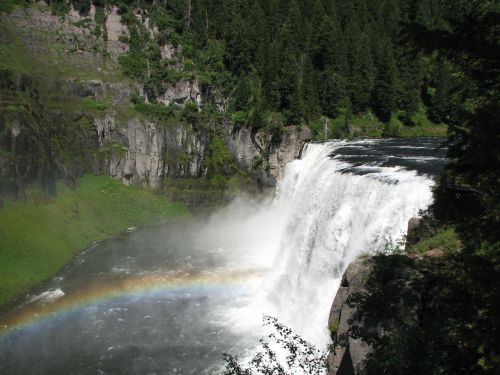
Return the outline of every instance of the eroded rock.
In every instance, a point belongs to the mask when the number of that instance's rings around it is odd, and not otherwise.
[[[335,375],[365,374],[365,361],[366,357],[371,350],[368,344],[359,339],[355,339],[349,336],[349,320],[353,318],[355,310],[347,305],[347,301],[348,297],[361,291],[364,283],[371,269],[372,265],[370,258],[359,258],[348,267],[342,278],[341,284],[331,307],[328,324],[331,332],[335,347],[330,353],[328,357],[329,375]]]
[[[442,263],[442,258],[430,253],[423,255],[411,255],[393,254],[359,258],[348,267],[343,276],[341,284],[331,308],[329,319],[329,326],[333,343],[328,359],[329,375],[348,375],[367,374],[368,360],[370,353],[375,353],[375,349],[362,339],[366,339],[371,343],[381,343],[382,338],[396,337],[396,341],[411,327],[421,327],[432,321],[432,314],[429,309],[435,302],[440,291],[439,278],[435,273]]]
[[[253,134],[251,128],[245,127],[233,126],[227,123],[224,129],[224,138],[240,167],[247,172],[253,173],[260,182],[267,185],[275,186],[279,180],[283,178],[286,164],[294,160],[299,157],[304,144],[312,139],[312,133],[310,129],[306,127],[299,128],[295,126],[286,127],[281,142],[274,144],[272,142],[271,136],[264,131],[260,130]]]

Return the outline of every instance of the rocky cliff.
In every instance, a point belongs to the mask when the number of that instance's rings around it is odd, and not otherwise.
[[[72,8],[63,16],[52,14],[49,6],[41,2],[26,8],[17,8],[8,14],[0,14],[3,37],[2,42],[12,46],[12,52],[22,57],[20,65],[7,66],[1,88],[3,108],[12,108],[8,111],[0,111],[0,141],[4,154],[0,155],[2,163],[2,178],[17,190],[31,179],[40,177],[41,169],[48,170],[47,178],[65,177],[88,172],[105,173],[128,184],[141,185],[157,189],[162,187],[166,179],[194,179],[206,177],[209,172],[209,147],[215,135],[223,139],[240,169],[261,184],[273,186],[282,177],[285,164],[298,157],[303,146],[312,136],[308,128],[286,127],[282,138],[278,143],[262,130],[254,133],[249,128],[236,126],[229,120],[216,120],[202,117],[203,93],[197,78],[180,74],[181,79],[162,85],[162,92],[155,92],[155,107],[148,108],[150,101],[143,84],[120,76],[118,58],[129,49],[124,41],[129,33],[116,7],[97,8],[91,4],[90,8],[78,11]],[[37,103],[41,117],[48,117],[57,122],[59,118],[65,117],[65,129],[73,123],[83,124],[72,137],[57,137],[61,124],[53,126],[58,129],[44,135],[48,143],[40,146],[34,127],[28,123],[36,120],[25,114],[33,109],[32,101]],[[183,65],[177,57],[178,50],[166,39],[160,57],[182,74]],[[85,149],[78,150],[78,158],[94,160],[73,170],[67,163],[68,155],[83,144]],[[157,30],[151,26],[147,14],[137,13],[136,17],[144,29],[155,38]],[[43,165],[31,162],[20,165],[15,160],[27,158],[35,144],[38,153],[36,157]],[[201,118],[198,122],[183,117],[183,107],[192,103],[196,104],[193,116]],[[150,112],[138,111],[134,101],[141,100]],[[221,97],[217,109],[223,112],[228,100]],[[55,143],[59,144],[57,150],[48,149]],[[64,144],[68,138],[76,144]],[[162,115],[173,111],[179,115]],[[29,104],[22,97],[29,97]]]
[[[189,126],[181,124],[172,124],[165,128],[153,121],[131,117],[120,121],[114,114],[94,119],[97,136],[101,148],[109,144],[119,144],[124,146],[123,153],[115,153],[106,160],[104,168],[107,174],[126,183],[140,184],[159,189],[163,177],[180,178],[192,178],[203,177],[206,173],[204,161],[210,136],[209,131],[195,131]],[[303,145],[311,139],[311,132],[307,128],[299,130],[295,127],[287,127],[280,144],[266,144],[265,135],[257,134],[257,138],[263,139],[262,144],[252,141],[251,130],[234,126],[227,122],[224,127],[224,138],[241,169],[257,179],[259,183],[273,187],[283,177],[286,164],[299,157]]]
[[[203,177],[207,172],[204,166],[204,160],[210,140],[210,129],[214,124],[197,129],[188,124],[173,121],[163,124],[150,118],[138,117],[125,117],[112,112],[95,118],[94,123],[98,146],[102,149],[111,144],[123,146],[121,152],[115,152],[106,159],[103,167],[106,173],[126,183],[140,184],[159,189],[163,177],[178,178],[192,178]],[[299,128],[294,126],[286,127],[281,142],[273,143],[269,134],[261,130],[253,134],[250,128],[238,126],[225,120],[222,124],[222,135],[239,167],[265,185],[274,186],[283,177],[286,164],[299,157],[304,144],[312,139],[312,133],[308,127]],[[112,103],[126,104],[133,91],[133,86],[122,84],[106,84],[100,81],[92,80],[70,84],[80,96],[91,96],[98,100],[104,100],[107,94]]]
[[[286,164],[299,157],[304,144],[312,139],[312,131],[306,127],[299,128],[294,126],[286,127],[284,134],[279,143],[273,143],[270,135],[261,130],[253,133],[251,129],[227,124],[224,128],[224,138],[240,167],[250,173],[253,173],[260,182],[267,185],[274,186],[283,177]]]

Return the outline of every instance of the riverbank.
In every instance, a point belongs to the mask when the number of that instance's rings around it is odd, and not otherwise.
[[[29,197],[25,202],[6,202],[5,207],[0,210],[0,305],[4,304],[51,276],[72,259],[75,253],[94,241],[103,239],[124,231],[131,226],[140,226],[179,219],[191,215],[183,204],[173,203],[169,200],[142,189],[125,185],[108,177],[87,175],[79,180],[75,188],[69,188],[60,184],[57,197],[45,202],[40,202],[34,197]]]

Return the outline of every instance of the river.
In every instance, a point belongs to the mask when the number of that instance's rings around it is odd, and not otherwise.
[[[405,233],[408,220],[432,202],[433,178],[445,166],[444,149],[438,149],[443,140],[436,138],[337,141],[306,145],[301,159],[288,164],[284,179],[272,197],[241,197],[208,218],[198,218],[178,223],[129,231],[112,239],[96,243],[77,256],[75,260],[52,279],[35,290],[10,309],[0,314],[0,374],[202,374],[221,373],[222,352],[244,355],[253,349],[262,334],[262,314],[273,315],[322,349],[328,344],[327,317],[343,271],[356,256],[393,247]]]

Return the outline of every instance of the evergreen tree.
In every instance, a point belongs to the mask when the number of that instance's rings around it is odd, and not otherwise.
[[[263,109],[283,112],[287,122],[296,123],[322,115],[336,117],[348,96],[355,114],[371,110],[385,121],[397,110],[405,123],[411,124],[411,117],[421,104],[429,105],[429,115],[435,121],[442,122],[450,104],[449,96],[454,88],[448,84],[446,75],[439,72],[435,61],[423,58],[399,37],[402,24],[417,20],[422,24],[448,29],[452,26],[442,15],[456,12],[429,0],[354,0],[347,2],[339,0],[248,0],[172,0],[162,4],[161,11],[153,11],[157,3],[151,4],[150,12],[161,33],[154,48],[149,47],[141,32],[135,25],[131,5],[123,5],[125,19],[132,23],[129,53],[121,57],[124,73],[141,81],[152,100],[161,92],[165,79],[171,76],[159,58],[159,47],[171,38],[183,46],[182,58],[190,65],[195,65],[194,74],[210,87],[209,91],[230,96],[232,92],[241,92],[241,79],[254,71],[261,83]],[[214,53],[214,46],[224,53],[225,68],[213,70],[213,65],[208,59]],[[233,103],[241,102],[241,98],[234,98]]]
[[[424,82],[424,64],[420,55],[415,53],[408,47],[402,46],[399,50],[395,51],[398,53],[397,62],[397,66],[399,67],[397,85],[397,98],[396,107],[403,111],[402,121],[407,125],[415,125],[411,123],[411,115],[417,111],[421,102],[421,92]]]
[[[382,43],[382,49],[379,58],[377,70],[377,74],[374,85],[372,96],[372,107],[375,113],[382,121],[387,122],[390,120],[392,111],[394,111],[396,102],[396,67],[394,59],[391,53],[391,48],[389,42]]]
[[[318,100],[315,75],[312,64],[307,56],[305,56],[305,59],[302,77],[302,90],[303,106],[304,116],[307,122],[317,117],[320,113],[319,100]]]
[[[352,103],[353,112],[356,113],[362,112],[368,109],[370,105],[374,78],[374,67],[372,53],[368,36],[357,29],[351,28],[355,34],[356,38],[351,46],[350,63],[351,68],[349,80],[349,96]]]
[[[311,54],[314,63],[316,68],[319,64],[315,61],[320,57],[317,55],[321,55],[321,51],[322,47],[318,41],[320,40],[320,35],[323,34],[322,27],[323,22],[326,15],[323,5],[321,0],[316,0],[314,4],[311,19],[311,24],[309,28],[308,42],[308,49]]]
[[[454,96],[456,83],[454,82],[450,68],[446,63],[442,62],[435,69],[431,82],[433,87],[428,110],[428,115],[431,120],[437,123],[447,122],[448,124],[451,120],[452,108],[453,107],[452,100]]]
[[[226,59],[228,67],[234,74],[238,75],[247,72],[251,65],[252,60],[251,45],[251,40],[246,33],[248,30],[248,25],[238,11],[232,18],[230,29],[230,37],[227,41],[227,54]]]
[[[268,36],[266,25],[266,16],[258,0],[253,0],[249,11],[250,29],[248,35],[250,39],[253,58],[253,65],[262,72],[265,68],[266,64],[266,48],[270,42]]]
[[[343,77],[335,71],[333,67],[329,66],[319,75],[318,84],[317,82],[319,100],[322,113],[325,115],[333,118],[338,116],[340,107],[345,96],[345,83]]]

